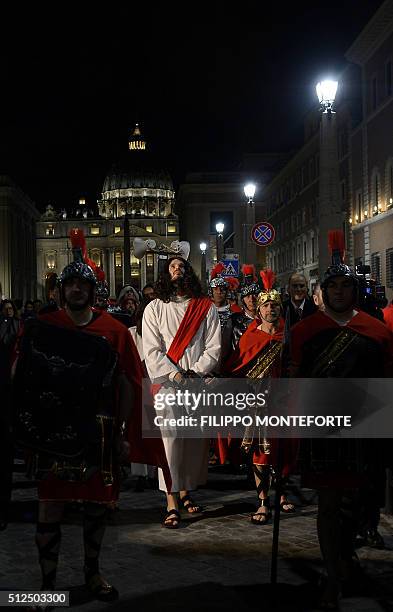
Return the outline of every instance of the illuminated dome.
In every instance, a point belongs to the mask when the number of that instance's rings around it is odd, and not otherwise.
[[[125,189],[144,188],[154,189],[173,190],[173,185],[172,180],[168,172],[164,170],[157,170],[149,169],[140,166],[136,167],[131,167],[127,170],[118,164],[113,166],[111,170],[106,177],[103,186],[103,196],[106,200],[108,192],[121,190]],[[113,194],[114,198],[117,195]]]
[[[153,214],[157,216],[167,216],[173,213],[174,197],[174,189],[172,180],[170,175],[166,170],[161,168],[145,139],[142,135],[139,125],[136,124],[128,140],[128,150],[121,160],[112,166],[103,183],[102,196],[98,203],[100,215],[107,218],[123,216],[126,210],[131,215]]]

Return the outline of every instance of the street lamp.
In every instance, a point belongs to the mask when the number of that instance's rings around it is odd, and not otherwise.
[[[222,260],[224,253],[224,243],[223,238],[224,226],[225,228],[224,223],[220,222],[219,221],[216,225],[217,237],[217,260],[218,262]]]
[[[254,197],[256,190],[256,185],[250,182],[244,185],[244,193],[247,199],[248,199],[246,207],[246,221],[244,225],[243,239],[244,241],[244,263],[255,264],[256,257],[255,246],[251,239],[251,231],[255,224],[255,212]]]
[[[320,163],[319,174],[319,211],[318,220],[320,241],[319,242],[319,274],[321,278],[331,262],[327,238],[329,230],[342,228],[344,216],[341,207],[339,189],[339,172],[337,150],[337,123],[336,114],[333,109],[337,90],[338,82],[330,79],[319,82],[316,86],[317,95],[321,105],[320,142],[319,159]]]
[[[205,242],[201,242],[199,246],[201,253],[201,283],[203,292],[205,293],[207,288],[206,283],[206,253],[207,245]]]
[[[254,204],[253,199],[255,194],[256,188],[255,184],[251,183],[249,183],[244,186],[244,191],[245,195],[248,199],[248,203],[250,204]]]
[[[338,82],[333,80],[325,80],[317,83],[316,88],[317,95],[322,108],[324,109],[324,112],[331,112],[335,99],[337,91]]]

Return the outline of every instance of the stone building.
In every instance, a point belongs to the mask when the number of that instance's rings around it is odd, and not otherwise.
[[[184,182],[180,186],[177,200],[179,207],[179,216],[181,224],[181,237],[191,243],[190,260],[195,270],[199,273],[201,268],[201,258],[200,243],[206,243],[206,262],[207,270],[211,269],[217,260],[217,236],[216,225],[220,221],[224,224],[223,249],[225,257],[238,256],[240,266],[244,263],[253,263],[259,268],[264,267],[265,259],[265,247],[258,247],[250,238],[253,224],[266,219],[266,211],[262,201],[264,185],[270,182],[274,174],[283,162],[283,156],[279,154],[244,155],[238,171],[194,172],[187,175]],[[256,189],[252,210],[248,205],[247,199],[244,193],[244,185],[250,181],[255,183]]]
[[[353,235],[353,253],[355,262],[371,266],[372,277],[386,287],[386,295],[389,300],[393,300],[393,2],[385,1],[363,31],[346,53],[347,60],[358,66],[360,71],[361,86],[362,120],[351,133],[349,141],[351,169],[351,208],[350,217]]]
[[[41,295],[45,292],[45,281],[49,274],[55,272],[60,273],[63,268],[73,257],[68,238],[70,230],[75,227],[83,228],[86,238],[89,257],[102,267],[106,275],[112,298],[116,295],[124,284],[129,283],[140,289],[147,283],[156,280],[158,272],[158,254],[148,253],[140,260],[135,257],[132,239],[153,240],[158,244],[168,244],[179,239],[178,217],[174,212],[175,194],[171,178],[167,172],[158,167],[154,158],[137,124],[129,139],[129,150],[110,170],[104,181],[101,196],[95,207],[90,207],[85,199],[80,199],[78,205],[71,211],[58,211],[49,205],[37,224],[37,274]],[[129,230],[124,231],[127,221]]]
[[[15,183],[8,175],[0,175],[0,296],[14,299],[18,298],[23,300],[36,298],[36,286],[37,276],[36,261],[35,224],[40,215],[34,203]]]
[[[393,51],[393,2],[386,0],[355,41],[344,57],[349,61],[339,78],[339,89],[334,112],[326,116],[315,108],[306,116],[304,145],[265,189],[265,201],[269,220],[276,228],[276,241],[268,247],[267,262],[277,273],[279,284],[284,287],[292,270],[304,273],[311,288],[326,267],[327,230],[329,218],[327,211],[327,189],[335,204],[330,212],[331,229],[342,228],[346,237],[347,259],[352,265],[360,262],[371,265],[373,277],[387,286],[387,297],[392,298],[393,280],[393,125],[392,74]],[[326,151],[326,127],[330,132],[330,150]]]

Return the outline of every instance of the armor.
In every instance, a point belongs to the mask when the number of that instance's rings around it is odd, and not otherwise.
[[[27,321],[21,341],[13,387],[12,399],[14,408],[14,431],[16,443],[38,454],[38,475],[49,472],[55,473],[57,477],[73,481],[88,479],[97,470],[101,471],[106,484],[113,483],[111,450],[116,426],[114,380],[118,357],[105,337],[56,326],[37,319]]]

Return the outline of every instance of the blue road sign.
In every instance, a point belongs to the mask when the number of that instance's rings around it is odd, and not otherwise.
[[[221,272],[222,276],[232,276],[236,277],[239,276],[239,260],[237,259],[223,259],[222,262],[225,266],[225,271]]]
[[[266,222],[258,222],[252,229],[251,234],[251,238],[257,245],[262,246],[266,246],[270,244],[274,241],[275,235],[275,229],[270,223]]]

